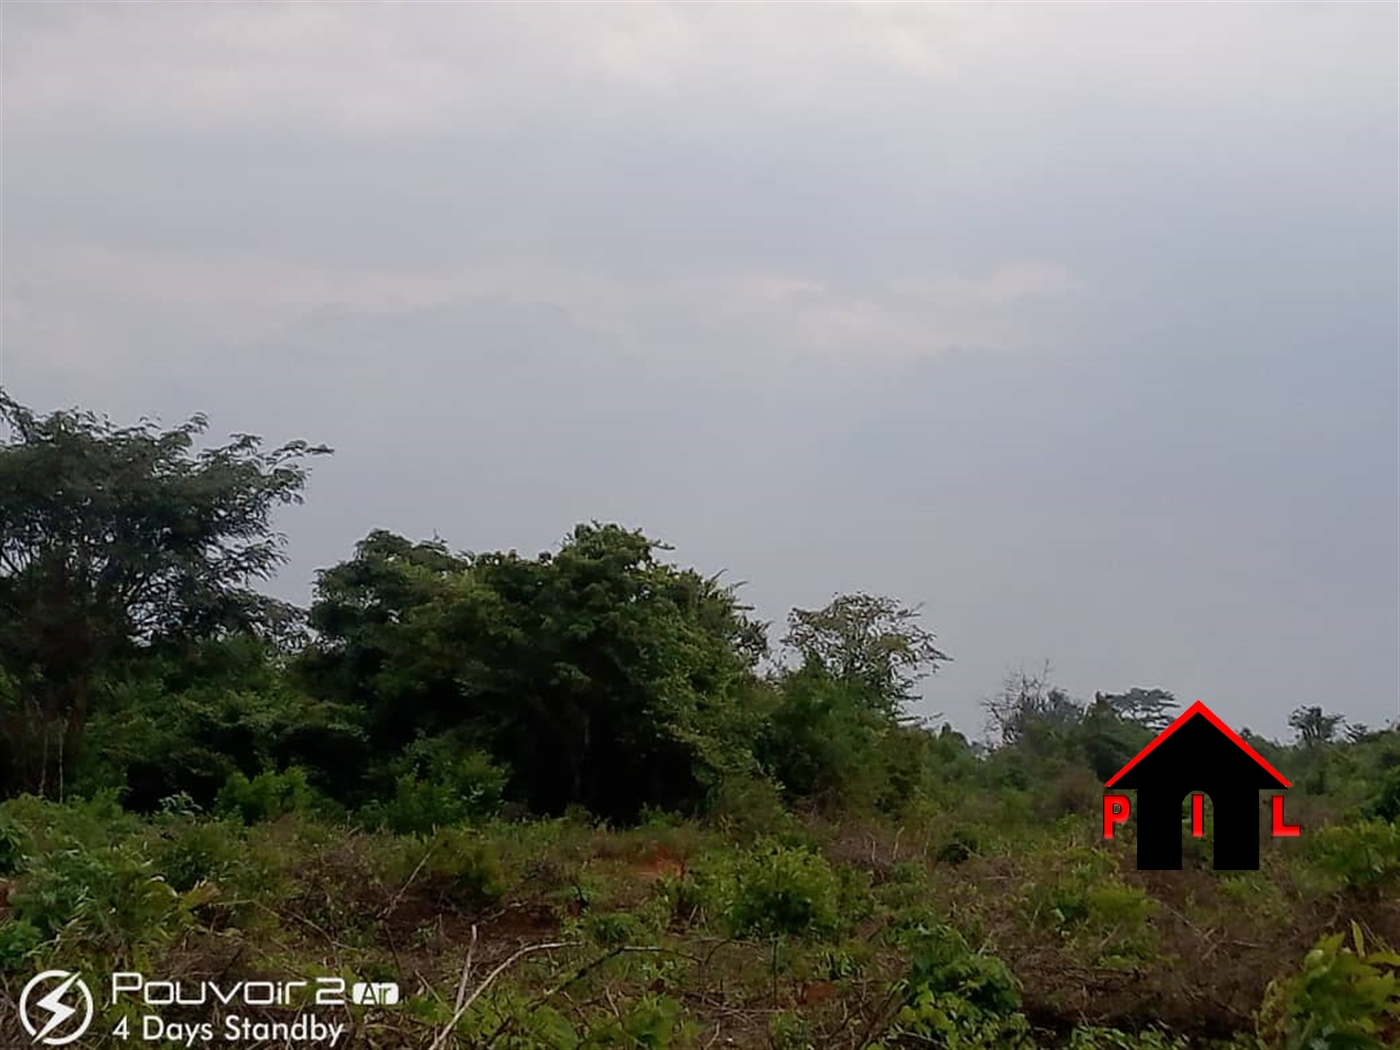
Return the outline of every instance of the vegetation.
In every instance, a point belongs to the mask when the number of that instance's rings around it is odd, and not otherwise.
[[[0,697],[0,998],[12,1004],[28,977],[45,969],[305,980],[328,975],[401,984],[401,1005],[346,1007],[350,1045],[383,1048],[751,1047],[1138,1050],[1333,1050],[1400,1045],[1400,890],[1400,727],[1354,727],[1318,706],[1294,713],[1290,744],[1243,735],[1297,783],[1288,803],[1305,836],[1268,841],[1259,872],[1213,872],[1207,840],[1190,840],[1182,872],[1136,872],[1130,823],[1110,842],[1101,837],[1102,787],[1180,708],[1169,690],[1141,687],[1077,700],[1043,672],[1016,672],[986,704],[988,745],[910,716],[914,685],[949,659],[914,608],[882,595],[840,594],[820,610],[794,610],[776,648],[731,585],[666,561],[663,543],[615,524],[580,524],[551,553],[465,552],[376,530],[319,578],[311,608],[299,611],[255,592],[283,559],[271,512],[301,498],[307,458],[327,451],[300,441],[267,453],[253,436],[198,451],[204,423],[126,428],[77,410],[42,417],[0,395]],[[129,1007],[103,1004],[83,1046],[117,1046]],[[200,1019],[193,1007],[169,1007],[169,1018]]]

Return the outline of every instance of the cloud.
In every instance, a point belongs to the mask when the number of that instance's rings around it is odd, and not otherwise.
[[[546,546],[576,520],[614,516],[676,541],[681,557],[749,579],[766,616],[856,587],[922,600],[957,662],[930,685],[931,704],[974,726],[976,700],[1012,664],[1052,658],[1072,690],[1160,684],[1279,729],[1289,707],[1329,695],[1356,717],[1375,722],[1394,708],[1396,599],[1397,96],[1394,6],[1356,4],[257,4],[3,4],[4,269],[0,381],[35,406],[82,403],[125,417],[209,410],[216,427],[327,441],[341,451],[316,471],[309,504],[287,518],[295,561],[279,588],[302,600],[311,577],[375,525],[475,546]]]

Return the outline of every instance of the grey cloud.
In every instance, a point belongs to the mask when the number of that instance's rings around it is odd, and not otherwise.
[[[124,417],[209,411],[216,427],[327,441],[340,452],[316,468],[309,503],[286,517],[294,559],[278,588],[303,601],[312,575],[376,525],[474,547],[545,548],[577,519],[617,517],[677,543],[679,556],[744,579],[765,617],[859,586],[922,602],[955,661],[929,686],[927,705],[974,729],[977,699],[1010,664],[1051,659],[1074,691],[1161,684],[1257,728],[1282,733],[1290,707],[1317,701],[1373,723],[1395,714],[1397,680],[1397,124],[1394,9],[1368,5],[218,5],[8,5],[4,8],[4,383],[37,405],[83,402]]]

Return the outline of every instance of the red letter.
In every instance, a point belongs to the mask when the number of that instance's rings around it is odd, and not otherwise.
[[[1200,794],[1192,794],[1192,837],[1200,838],[1204,836],[1204,812],[1203,808],[1204,796]]]
[[[1104,837],[1111,840],[1114,836],[1113,826],[1128,820],[1130,807],[1128,797],[1123,795],[1105,795],[1104,800]]]
[[[1285,825],[1284,820],[1284,796],[1275,794],[1272,798],[1272,836],[1277,837],[1295,837],[1300,835],[1301,829],[1299,825]]]

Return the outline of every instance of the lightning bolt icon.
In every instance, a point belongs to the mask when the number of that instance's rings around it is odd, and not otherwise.
[[[35,1036],[35,1041],[42,1041],[47,1035],[77,1012],[74,1008],[67,1005],[62,1001],[66,993],[78,979],[78,974],[73,974],[55,989],[37,1001],[36,1005],[44,1009],[51,1015],[48,1023]]]

